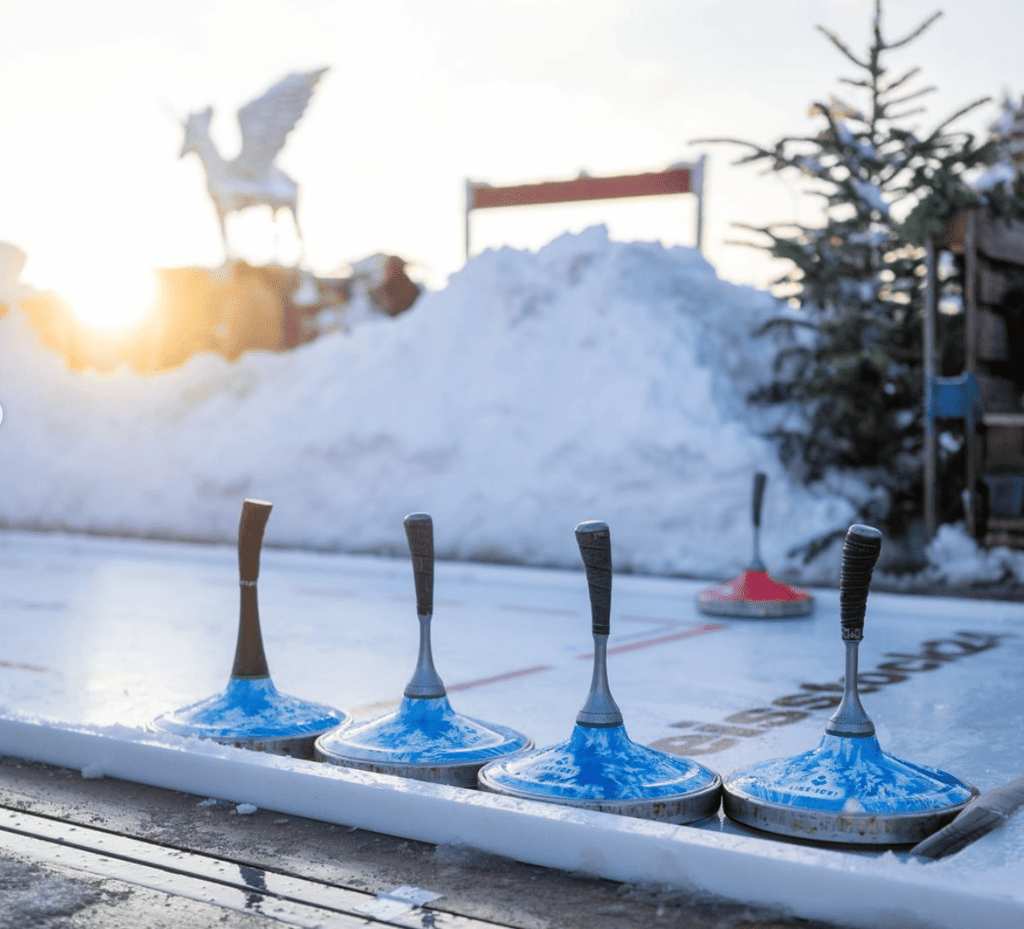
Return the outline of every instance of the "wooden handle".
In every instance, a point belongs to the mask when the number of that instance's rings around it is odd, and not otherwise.
[[[258,580],[260,556],[265,528],[273,505],[269,502],[253,499],[244,499],[238,534],[238,552],[240,580],[251,583]]]
[[[417,614],[422,615],[433,615],[434,548],[432,518],[427,513],[413,513],[406,516],[403,521],[412,560],[417,604]]]
[[[238,547],[240,582],[240,604],[239,623],[235,657],[231,677],[248,679],[269,677],[269,671],[265,655],[260,626],[256,585],[259,572],[259,563],[264,531],[273,505],[262,500],[245,499],[243,505],[239,528]]]
[[[865,525],[855,524],[849,528],[843,545],[840,597],[842,636],[844,641],[858,641],[862,639],[867,596],[873,569],[880,553],[882,534],[879,530]]]
[[[587,521],[579,524],[575,530],[576,537],[586,572],[592,612],[592,630],[594,635],[608,635],[610,631],[610,614],[612,570],[609,527],[606,523],[599,521]]]

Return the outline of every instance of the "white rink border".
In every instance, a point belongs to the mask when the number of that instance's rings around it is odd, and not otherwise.
[[[463,845],[523,862],[623,882],[661,884],[762,906],[781,908],[798,917],[874,929],[904,929],[908,926],[960,929],[967,925],[1014,929],[1024,926],[1024,887],[1011,894],[984,887],[985,882],[955,866],[956,857],[934,863],[904,860],[893,854],[859,855],[689,827],[663,824],[380,775],[120,727],[91,727],[9,715],[0,717],[0,754],[222,800],[440,845]]]

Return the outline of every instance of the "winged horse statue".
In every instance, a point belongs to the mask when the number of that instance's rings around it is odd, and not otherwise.
[[[183,122],[184,138],[180,158],[194,152],[201,159],[207,178],[207,188],[216,210],[227,261],[231,258],[226,228],[226,218],[230,213],[261,205],[269,206],[275,220],[281,209],[290,212],[301,249],[303,245],[297,214],[298,184],[272,163],[283,147],[287,137],[303,114],[321,77],[329,69],[323,68],[315,71],[288,75],[237,112],[243,142],[238,156],[229,162],[220,155],[211,139],[209,129],[213,113],[212,107],[189,115]]]

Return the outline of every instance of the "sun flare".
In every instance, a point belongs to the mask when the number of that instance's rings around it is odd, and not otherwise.
[[[61,273],[62,280],[54,283],[54,288],[68,304],[78,321],[89,326],[107,331],[116,331],[129,328],[143,319],[152,309],[156,294],[156,279],[152,269],[137,267],[119,267],[114,271],[97,267],[79,267]]]

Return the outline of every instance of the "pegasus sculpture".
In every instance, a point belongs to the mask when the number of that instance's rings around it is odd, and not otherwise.
[[[180,158],[194,152],[201,159],[207,178],[207,188],[216,209],[226,260],[232,259],[225,225],[228,214],[256,206],[268,206],[275,220],[281,210],[289,211],[301,249],[303,245],[297,214],[298,184],[273,164],[274,160],[283,148],[286,138],[303,114],[321,77],[329,69],[325,68],[305,73],[289,75],[237,112],[243,142],[238,156],[229,162],[220,155],[211,139],[209,130],[213,113],[212,106],[183,119],[184,139]]]

